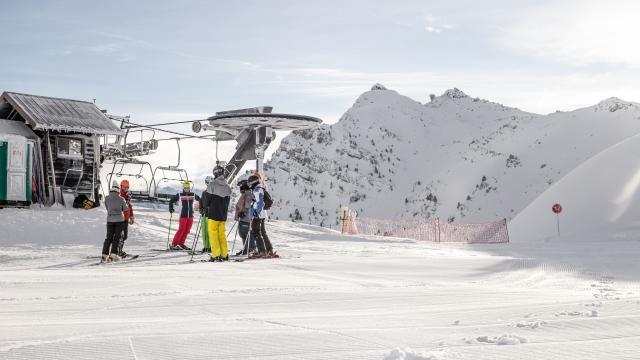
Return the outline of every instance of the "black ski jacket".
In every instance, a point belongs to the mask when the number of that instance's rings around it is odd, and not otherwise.
[[[169,206],[169,211],[174,213],[174,203],[181,201],[181,211],[180,218],[190,218],[194,216],[194,212],[193,207],[194,200],[196,201],[200,201],[200,197],[192,192],[182,192],[175,195],[170,199]]]
[[[230,203],[230,196],[223,197],[209,193],[208,191],[203,194],[202,204],[203,208],[208,219],[219,221],[226,221],[227,219],[229,203]]]

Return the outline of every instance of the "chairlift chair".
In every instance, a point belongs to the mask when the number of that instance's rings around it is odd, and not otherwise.
[[[179,187],[182,188],[182,183],[189,180],[188,174],[186,170],[180,167],[181,157],[180,139],[176,138],[176,143],[178,147],[178,160],[176,165],[162,166],[158,166],[154,169],[152,179],[151,186],[154,188],[152,192],[150,188],[150,194],[159,201],[168,202],[175,193],[158,192],[158,184],[165,182],[179,182]],[[171,175],[167,175],[168,172]]]
[[[119,178],[128,177],[137,181],[142,181],[145,183],[143,190],[129,189],[133,199],[140,201],[153,201],[150,195],[150,190],[151,184],[143,174],[144,169],[149,168],[149,174],[153,174],[153,170],[149,162],[131,158],[119,158],[114,161],[112,169],[108,174],[108,186],[111,186],[113,177]],[[127,167],[136,166],[140,166],[138,172],[127,172],[123,170]],[[119,165],[119,170],[115,170]]]

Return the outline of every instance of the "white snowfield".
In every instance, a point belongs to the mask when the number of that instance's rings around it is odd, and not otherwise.
[[[635,229],[579,238],[550,238],[545,241],[480,246],[422,243],[404,239],[346,236],[318,227],[282,221],[268,222],[268,230],[282,259],[206,264],[199,255],[192,264],[187,253],[150,251],[166,246],[169,215],[166,209],[137,208],[126,251],[141,255],[138,260],[96,266],[104,234],[104,210],[0,210],[0,359],[11,359],[491,359],[637,359],[640,355],[640,246]]]
[[[564,208],[560,216],[560,232],[574,236],[581,233],[597,232],[604,233],[627,226],[640,224],[640,159],[640,135],[636,135],[609,148],[583,163],[551,187],[528,206],[510,222],[511,236],[517,241],[531,241],[557,236],[557,218],[551,211],[552,204],[559,203]]]

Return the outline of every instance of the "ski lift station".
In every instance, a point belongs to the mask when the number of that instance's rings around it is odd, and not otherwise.
[[[308,116],[272,113],[272,108],[267,106],[220,112],[206,119],[150,124],[133,123],[129,116],[115,116],[101,110],[92,102],[15,93],[5,91],[0,97],[0,207],[15,206],[28,206],[33,203],[49,206],[57,203],[67,206],[81,204],[99,207],[101,197],[112,181],[124,177],[137,181],[141,186],[132,191],[133,198],[139,201],[167,201],[172,194],[166,193],[164,184],[190,181],[187,171],[181,167],[182,148],[181,141],[187,139],[199,139],[216,143],[215,162],[225,168],[225,178],[232,183],[247,161],[256,161],[256,169],[262,171],[265,152],[274,139],[278,130],[298,130],[319,126],[321,119]],[[142,158],[154,153],[160,146],[178,146],[178,159],[173,164],[152,164]],[[236,141],[235,153],[228,160],[218,160],[217,148],[220,141]],[[175,131],[175,125],[191,125],[191,132]],[[109,184],[102,184],[100,179],[106,179]]]

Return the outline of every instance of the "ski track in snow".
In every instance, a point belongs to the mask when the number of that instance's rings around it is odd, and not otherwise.
[[[268,231],[282,258],[231,263],[202,263],[203,255],[195,255],[192,263],[187,252],[154,252],[149,249],[166,247],[168,214],[160,209],[137,208],[137,224],[131,227],[126,250],[141,257],[132,261],[97,266],[104,228],[104,210],[61,210],[24,211],[5,209],[0,224],[12,230],[0,235],[0,359],[122,359],[236,359],[438,359],[636,359],[640,346],[640,287],[634,273],[626,273],[611,262],[632,260],[638,253],[634,241],[620,241],[616,257],[628,253],[628,258],[601,258],[608,252],[593,252],[598,243],[581,244],[575,241],[532,244],[478,245],[435,244],[376,237],[347,237],[323,228],[288,222],[268,222]],[[233,246],[234,233],[230,233],[229,248]],[[83,223],[92,231],[77,229]]]

